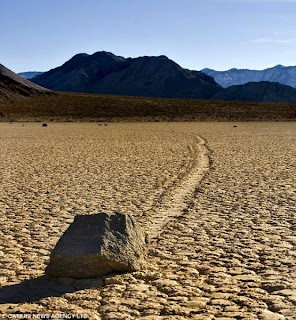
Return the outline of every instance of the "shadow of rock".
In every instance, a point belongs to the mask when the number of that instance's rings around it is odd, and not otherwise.
[[[103,286],[103,281],[101,278],[87,279],[78,280],[65,278],[61,278],[53,280],[45,276],[42,276],[37,278],[26,280],[20,283],[14,283],[0,288],[0,304],[9,303],[18,303],[33,302],[48,297],[57,297],[61,296],[66,293],[72,293],[78,290],[93,288],[97,288]]]

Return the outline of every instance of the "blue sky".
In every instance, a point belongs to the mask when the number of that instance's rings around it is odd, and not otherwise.
[[[218,70],[225,70],[231,67],[261,69],[279,64],[288,65],[296,65],[296,0],[130,0],[1,0],[0,15],[0,31],[1,39],[0,62],[15,72],[34,70],[45,71],[60,65],[77,53],[85,52],[91,54],[97,51],[106,50],[125,57],[133,57],[145,55],[166,55],[184,67],[197,70],[208,67]]]

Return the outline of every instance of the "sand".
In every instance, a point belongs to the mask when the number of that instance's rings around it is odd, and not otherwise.
[[[99,127],[94,123],[51,123],[44,129],[40,123],[0,123],[0,226],[0,262],[0,313],[85,314],[93,319],[296,319],[296,227],[295,223],[296,205],[296,123],[253,123],[226,123],[114,123]],[[51,250],[76,214],[89,214],[101,212],[120,211],[130,213],[142,224],[151,239],[146,269],[140,272],[109,276],[99,279],[84,281],[60,280],[58,284],[44,277],[44,272]]]

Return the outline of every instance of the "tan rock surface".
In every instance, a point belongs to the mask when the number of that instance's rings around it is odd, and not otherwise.
[[[0,124],[0,176],[2,187],[0,193],[0,232],[2,241],[0,245],[1,287],[0,295],[1,307],[0,312],[16,312],[20,310],[47,313],[86,313],[93,319],[295,319],[296,311],[295,295],[296,285],[295,213],[296,203],[296,123],[238,123],[238,128],[233,128],[233,123],[201,123],[111,124],[107,127],[98,127],[94,124],[49,124],[48,128],[41,128],[41,124],[26,124],[23,128],[21,124]],[[77,213],[113,212],[118,210],[132,213],[151,235],[147,269],[130,274],[110,275],[104,279],[104,286],[97,280],[76,284],[66,279],[64,283],[56,283],[42,277],[53,246]]]

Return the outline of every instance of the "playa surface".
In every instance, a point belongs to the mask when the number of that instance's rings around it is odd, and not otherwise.
[[[107,126],[99,126],[95,123],[51,123],[44,129],[40,123],[0,123],[0,234],[1,238],[0,249],[0,314],[16,313],[39,314],[86,314],[91,319],[260,319],[264,320],[283,319],[296,319],[296,189],[296,122],[212,123],[111,123]],[[146,269],[142,271],[128,274],[110,275],[101,279],[78,281],[63,279],[55,282],[44,277],[44,272],[51,250],[77,214],[87,214],[120,211],[132,214],[147,231],[151,238]]]

